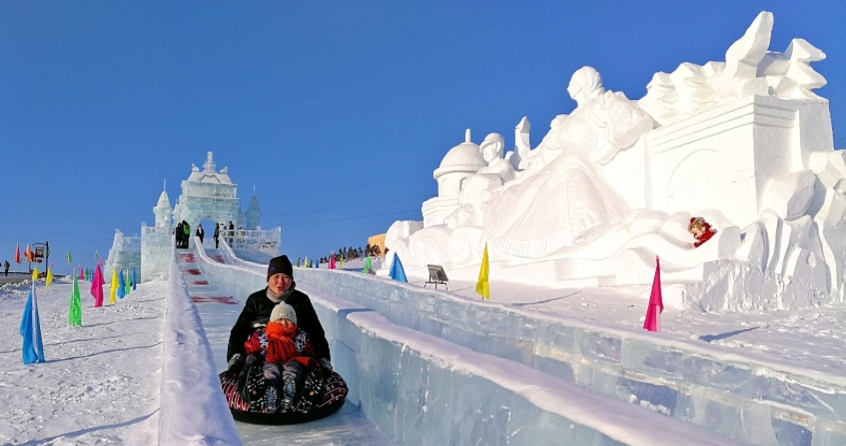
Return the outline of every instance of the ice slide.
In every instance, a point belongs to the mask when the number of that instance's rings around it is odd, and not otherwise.
[[[260,444],[290,437],[292,444],[390,445],[387,437],[399,444],[506,444],[679,445],[728,445],[736,443],[726,437],[587,389],[515,361],[483,353],[393,321],[384,314],[346,299],[354,294],[343,286],[323,290],[310,273],[343,274],[345,278],[358,278],[361,274],[320,270],[296,269],[298,287],[310,295],[326,331],[333,354],[333,364],[351,387],[347,402],[340,413],[317,422],[285,427],[237,426],[245,444]],[[265,282],[265,266],[240,260],[224,246],[221,251],[178,250],[179,268],[202,319],[217,362],[222,363],[228,331],[241,308],[238,304],[227,303],[263,286]]]
[[[299,425],[279,426],[263,426],[235,422],[238,432],[245,445],[262,445],[279,444],[284,438],[284,444],[296,446],[304,445],[371,445],[378,446],[391,444],[372,422],[353,404],[345,404],[339,412],[325,419]],[[242,307],[245,296],[233,296],[210,283],[197,261],[198,255],[196,247],[197,239],[192,239],[191,249],[177,249],[177,262],[186,284],[188,293],[197,308],[213,354],[218,373],[226,368],[226,352],[229,333]],[[211,260],[223,264],[226,260],[221,250],[208,249],[204,251],[204,255]]]

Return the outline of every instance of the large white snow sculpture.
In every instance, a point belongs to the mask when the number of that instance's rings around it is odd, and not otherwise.
[[[425,275],[427,263],[444,264],[453,279],[475,279],[483,247],[488,244],[492,278],[560,287],[641,284],[652,281],[655,255],[661,256],[665,283],[679,284],[668,294],[672,304],[712,309],[787,308],[817,305],[829,298],[843,299],[846,258],[846,185],[846,157],[834,150],[828,101],[811,92],[826,82],[808,63],[824,59],[826,55],[802,39],[794,39],[784,53],[768,52],[774,17],[763,11],[740,39],[728,48],[725,62],[683,63],[672,73],[655,73],[640,101],[630,101],[621,93],[604,90],[599,72],[587,66],[574,73],[567,91],[579,106],[570,114],[556,116],[540,144],[532,150],[527,117],[515,128],[515,151],[502,156],[502,137],[491,133],[480,148],[469,139],[449,151],[434,174],[439,186],[438,196],[423,203],[423,223],[397,222],[387,231],[386,245],[400,256],[409,274]],[[698,249],[686,229],[691,216],[702,216],[720,231]]]

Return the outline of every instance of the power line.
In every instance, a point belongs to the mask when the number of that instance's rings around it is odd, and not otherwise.
[[[428,196],[422,196],[390,200],[385,200],[373,202],[355,204],[344,206],[337,206],[329,208],[305,211],[274,214],[263,215],[262,218],[276,216],[294,216],[311,214],[346,209],[353,209],[364,206],[369,206],[394,203],[401,203],[411,201],[418,201],[431,197],[427,195]]]
[[[405,182],[418,181],[425,179],[432,179],[431,175],[426,177],[418,177],[407,179],[387,182],[367,184],[365,185],[359,185],[347,186],[335,188],[289,194],[271,197],[265,197],[261,198],[263,201],[275,199],[286,198],[297,196],[309,195],[323,193],[371,187],[403,183]]]
[[[35,218],[27,218],[27,221],[40,221],[59,220],[63,220],[77,218],[102,217],[106,216],[129,215],[140,215],[142,211],[134,211],[132,212],[108,213],[106,214],[92,214],[72,216],[47,217]],[[144,211],[145,215],[148,212]]]
[[[284,225],[283,228],[298,226],[309,225],[341,221],[346,221],[366,218],[382,216],[395,215],[403,214],[413,212],[419,212],[419,209],[414,209],[412,210],[400,211],[384,213],[366,215],[354,217],[347,217],[331,219],[301,223]]]

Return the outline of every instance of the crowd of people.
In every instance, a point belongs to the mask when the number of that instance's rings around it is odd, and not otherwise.
[[[386,255],[389,249],[385,248],[384,253],[379,245],[373,245],[367,244],[363,249],[360,245],[358,248],[348,247],[344,247],[338,250],[334,255],[336,263],[342,259],[346,260],[353,260],[368,257],[376,257]],[[319,258],[319,263],[329,263],[329,256]]]

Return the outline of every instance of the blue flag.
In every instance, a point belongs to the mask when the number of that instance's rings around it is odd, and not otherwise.
[[[134,291],[136,290],[137,282],[136,269],[137,268],[133,267],[132,272],[132,290]]]
[[[124,298],[126,294],[125,289],[125,283],[124,276],[122,268],[119,273],[119,279],[118,288],[116,293],[118,297],[122,299]]]
[[[403,282],[408,283],[408,281],[399,257],[395,252],[394,256],[394,260],[392,263],[389,275],[390,275],[391,279]]]
[[[28,364],[45,361],[38,311],[37,301],[34,290],[34,282],[31,287],[21,322],[20,329],[20,333],[23,337],[22,355],[23,363]]]

